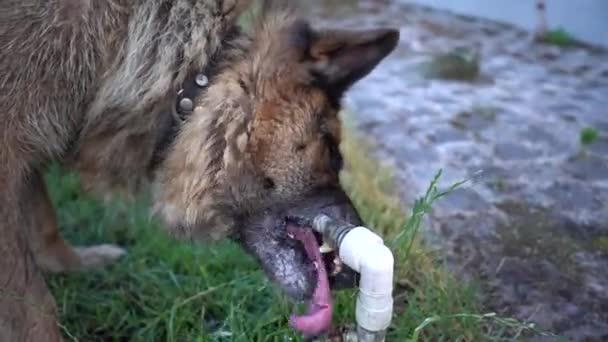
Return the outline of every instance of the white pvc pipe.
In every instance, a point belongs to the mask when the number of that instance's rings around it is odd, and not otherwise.
[[[381,237],[366,228],[335,224],[332,219],[323,215],[321,215],[314,220],[314,228],[323,234],[325,238],[330,238],[331,242],[338,248],[338,254],[343,263],[347,265],[360,274],[360,283],[356,306],[356,319],[358,327],[358,342],[377,341],[383,341],[386,330],[391,322],[393,310],[393,273],[394,259],[390,250],[385,246]]]

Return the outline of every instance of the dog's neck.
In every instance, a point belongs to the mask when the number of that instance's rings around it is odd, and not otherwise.
[[[161,113],[161,123],[159,126],[159,131],[152,158],[149,165],[149,170],[155,170],[162,164],[165,159],[169,149],[178,135],[183,125],[190,117],[198,100],[206,95],[206,90],[218,74],[222,72],[222,69],[227,67],[225,59],[226,50],[232,41],[246,37],[240,29],[236,28],[227,35],[217,53],[209,59],[209,63],[201,70],[191,70],[172,100],[171,106]]]
[[[160,125],[160,130],[154,151],[150,166],[151,169],[155,169],[164,159],[169,148],[178,134],[181,126],[187,120],[194,110],[194,104],[197,99],[204,95],[205,91],[209,84],[212,73],[213,66],[209,65],[205,69],[198,71],[195,70],[187,76],[182,86],[178,91],[172,103],[171,108],[161,114],[164,124]]]

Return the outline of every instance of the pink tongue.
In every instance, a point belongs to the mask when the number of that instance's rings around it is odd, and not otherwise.
[[[313,232],[309,229],[304,229],[288,226],[287,231],[303,243],[306,252],[309,258],[314,262],[317,272],[317,285],[314,292],[306,314],[300,316],[296,315],[292,315],[290,319],[291,326],[296,330],[307,336],[317,336],[328,330],[331,326],[333,308],[332,307],[329,285],[326,269],[319,251],[319,247]]]

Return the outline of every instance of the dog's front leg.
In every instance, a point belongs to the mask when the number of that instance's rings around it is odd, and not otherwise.
[[[87,247],[72,247],[59,233],[56,213],[48,195],[42,175],[37,172],[30,177],[26,192],[24,196],[24,208],[28,215],[28,230],[29,236],[28,240],[36,261],[45,271],[56,272],[77,271],[100,267],[110,264],[127,253],[121,248],[110,244],[105,244]]]
[[[0,172],[5,171],[0,177],[0,341],[41,341],[58,342],[62,340],[61,334],[57,324],[55,302],[47,287],[41,272],[36,264],[30,251],[24,222],[25,216],[19,207],[18,194],[19,183],[14,182],[14,178],[8,178],[8,170],[0,165]]]

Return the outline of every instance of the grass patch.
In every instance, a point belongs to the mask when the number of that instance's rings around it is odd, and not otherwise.
[[[553,45],[561,47],[568,47],[572,46],[576,44],[576,40],[572,35],[562,28],[557,28],[559,29],[550,30],[545,33],[542,38],[543,42]]]
[[[592,250],[593,250],[608,254],[608,236],[600,236],[595,238],[594,238],[591,243]]]
[[[105,269],[82,273],[48,276],[48,282],[57,301],[66,341],[301,341],[288,326],[287,318],[294,308],[268,281],[256,263],[234,243],[197,244],[176,241],[168,237],[157,223],[149,218],[147,198],[140,198],[132,203],[114,202],[107,205],[82,192],[77,177],[53,166],[47,174],[50,192],[58,211],[60,224],[65,237],[75,244],[115,243],[127,248],[130,254],[118,263]],[[481,309],[477,301],[475,288],[459,283],[444,269],[437,256],[423,244],[417,233],[424,213],[428,212],[433,201],[445,195],[434,186],[415,204],[413,214],[409,220],[393,191],[391,174],[366,157],[366,148],[354,136],[347,134],[343,147],[348,165],[343,176],[344,183],[365,220],[390,243],[396,259],[395,317],[387,341],[470,341],[506,339],[514,334],[513,327],[503,324],[495,324],[497,317],[477,314]],[[352,325],[354,318],[355,290],[337,293],[334,321],[335,325]],[[512,323],[520,330],[529,330],[530,326]]]
[[[426,77],[449,80],[466,81],[471,82],[476,80],[480,75],[480,55],[475,51],[464,48],[457,48],[445,53],[435,55],[430,62],[425,71]]]
[[[594,143],[598,140],[600,135],[598,130],[592,127],[587,127],[583,129],[582,129],[580,133],[580,143],[584,146],[588,146]]]

